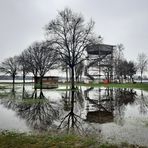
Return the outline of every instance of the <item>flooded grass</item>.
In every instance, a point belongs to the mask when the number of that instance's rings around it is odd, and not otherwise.
[[[56,91],[78,91],[78,88],[73,89],[67,88],[62,88],[64,89],[60,88],[62,89],[56,89]]]
[[[148,86],[147,84],[111,84],[107,85],[99,84],[84,84],[87,86],[78,85],[76,91],[71,91],[67,85],[60,84],[58,89],[35,89],[30,85],[25,85],[17,84],[14,89],[4,89],[0,90],[0,116],[1,120],[0,125],[0,129],[4,130],[19,131],[18,132],[1,132],[0,137],[0,147],[72,147],[103,147],[101,148],[110,147],[133,147],[148,146],[147,140],[148,124],[147,120],[148,106],[148,92],[136,89],[133,89],[133,85],[140,89]],[[75,132],[73,135],[71,132],[72,128]],[[26,132],[26,134],[18,133],[20,132]],[[12,85],[8,86],[12,88]],[[129,88],[127,89],[121,89],[123,88]]]
[[[144,121],[142,121],[144,125],[144,126],[148,128],[148,120]]]
[[[148,83],[134,83],[136,84],[131,83],[119,84],[113,84],[115,83],[108,84],[98,83],[100,84],[96,83],[91,83],[89,84],[78,84],[79,86],[83,86],[98,87],[103,87],[118,88],[129,88],[140,89],[148,91]]]
[[[129,88],[140,89],[148,91],[148,83],[123,83],[125,84],[121,83],[122,84],[116,83],[105,84],[101,83],[87,83],[89,84],[83,83],[78,83],[75,85],[80,86],[95,87],[103,87],[118,88]],[[0,85],[0,89],[7,89],[11,88],[12,83],[8,82],[1,82]],[[58,89],[55,90],[59,91],[68,91],[66,90],[70,91],[71,89],[69,88],[70,84],[68,83],[59,83],[60,86],[64,86],[68,88]],[[18,82],[14,84],[18,85],[22,85],[24,83],[20,82]],[[33,84],[32,82],[28,82],[25,84],[29,84],[32,85],[30,84],[34,85]],[[78,89],[77,88],[75,89],[74,90],[74,91]]]
[[[9,87],[5,85],[2,86],[0,86],[0,89],[7,89]]]
[[[97,141],[97,138],[91,137],[87,137],[75,135],[49,135],[51,134],[37,135],[32,134],[18,133],[5,131],[0,133],[0,147],[3,148],[11,147],[14,148],[46,148],[50,147],[55,148],[138,148],[146,148],[141,146],[135,145],[130,145],[127,143],[115,144],[103,143],[99,141]]]
[[[9,94],[5,93],[0,93],[0,99],[3,97],[5,97]]]

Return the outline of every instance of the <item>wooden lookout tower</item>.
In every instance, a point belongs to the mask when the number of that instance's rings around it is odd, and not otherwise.
[[[88,56],[87,60],[87,64],[85,68],[85,76],[87,76],[90,80],[94,81],[95,79],[99,79],[99,83],[101,79],[101,78],[105,79],[109,82],[111,82],[113,79],[113,51],[115,46],[111,45],[103,44],[95,44],[87,47],[86,49]],[[92,72],[93,70],[93,73],[89,73]],[[102,77],[103,76],[105,77]]]

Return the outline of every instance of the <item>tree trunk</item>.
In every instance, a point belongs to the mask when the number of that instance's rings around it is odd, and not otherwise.
[[[142,82],[142,71],[141,73],[141,84]]]
[[[37,86],[37,76],[34,76],[34,88],[38,87]]]
[[[74,67],[71,67],[71,89],[73,90],[75,88],[74,75]]]
[[[42,92],[42,85],[43,85],[42,81],[43,77],[41,75],[40,80],[40,88]]]
[[[13,88],[14,90],[15,79],[15,75],[11,76],[13,77]]]
[[[66,66],[66,81],[68,84],[68,68]]]
[[[81,74],[79,80],[81,83],[82,79],[82,75]]]
[[[39,99],[41,99],[45,98],[44,95],[42,91],[42,89],[40,89],[40,94]]]
[[[35,87],[34,94],[34,98],[37,99],[37,89]]]
[[[23,84],[25,84],[25,72],[23,72]]]
[[[109,84],[110,81],[109,72],[107,72],[107,80]]]
[[[72,133],[74,130],[74,123],[75,125],[74,116],[74,93],[75,93],[73,89],[71,92],[72,93],[71,96],[71,114],[72,124],[71,122]]]
[[[25,97],[25,87],[23,82],[23,88],[22,95],[22,99],[26,98]]]

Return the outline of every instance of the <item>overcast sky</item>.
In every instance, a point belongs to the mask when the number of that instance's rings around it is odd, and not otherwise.
[[[145,52],[148,56],[148,0],[0,0],[0,61],[8,57],[16,55],[20,53],[32,43],[32,42],[37,41],[44,40],[45,31],[44,28],[47,23],[51,20],[55,18],[58,10],[62,10],[66,7],[70,8],[74,11],[82,14],[87,21],[91,18],[95,21],[95,33],[102,36],[104,39],[104,43],[109,44],[115,45],[120,43],[124,44],[125,48],[124,52],[125,56],[128,60],[136,60],[138,53]]]

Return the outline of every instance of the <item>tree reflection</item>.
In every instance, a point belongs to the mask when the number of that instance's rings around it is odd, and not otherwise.
[[[32,99],[31,97],[35,95],[31,95],[29,98],[25,98],[21,100],[16,99],[14,100],[11,99],[5,100],[4,99],[2,104],[9,109],[10,109],[14,110],[17,114],[17,116],[25,120],[29,127],[30,127],[34,130],[36,130],[40,132],[45,131],[47,131],[50,126],[52,125],[55,120],[59,118],[59,111],[57,105],[56,105],[52,102],[49,101],[44,95],[42,90],[40,90],[39,95],[38,97],[37,95],[37,90],[36,90],[32,93],[36,93],[36,99],[33,97]]]
[[[82,108],[84,100],[83,99],[81,91],[80,90],[78,91],[70,91],[65,93],[65,96],[62,96],[63,100],[65,100],[66,106],[69,108],[64,108],[67,112],[68,110],[68,114],[65,115],[61,120],[61,122],[59,126],[58,125],[58,129],[63,130],[61,131],[66,131],[68,133],[78,133],[80,134],[84,132],[83,125],[82,127],[83,123],[83,120],[80,115],[78,115],[80,112],[80,108]],[[78,107],[78,102],[80,106],[79,105],[79,110],[75,108]],[[68,101],[68,106],[67,104]]]
[[[18,105],[18,111],[17,115],[26,120],[29,126],[36,130],[41,131],[46,131],[51,124],[52,126],[53,121],[57,118],[58,118],[58,110],[55,109],[50,102],[46,99],[47,100],[37,100],[34,102],[29,102],[21,104]]]
[[[145,114],[147,114],[148,110],[148,98],[147,100],[148,96],[148,95],[144,95],[143,90],[140,91],[140,96],[138,101],[140,113],[144,115]]]
[[[136,95],[136,93],[137,92],[132,89],[124,88],[125,89],[117,88],[119,89],[115,89],[115,98],[118,103],[118,105],[122,106],[121,105],[133,104],[136,98],[137,93]]]
[[[143,114],[147,114],[148,108],[147,93],[141,91],[141,94],[137,96],[137,92],[132,89],[127,89],[115,88],[117,89],[109,88],[89,88],[84,91],[80,88],[75,91],[66,91],[62,93],[62,102],[61,100],[54,102],[47,99],[43,90],[39,90],[35,89],[32,93],[26,92],[25,85],[22,89],[22,94],[17,89],[5,90],[5,95],[1,96],[0,102],[3,106],[16,112],[16,115],[20,118],[25,120],[28,126],[32,129],[40,132],[43,131],[47,131],[51,129],[57,129],[57,126],[61,131],[69,133],[73,132],[81,134],[88,134],[87,130],[95,132],[97,127],[99,133],[101,131],[99,125],[105,123],[114,122],[120,125],[124,125],[125,115],[126,110],[128,106],[135,105],[139,109],[139,113]],[[58,109],[63,106],[63,110]]]
[[[25,88],[25,83],[23,83],[22,95],[22,99],[25,99],[30,97],[28,93]]]

